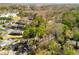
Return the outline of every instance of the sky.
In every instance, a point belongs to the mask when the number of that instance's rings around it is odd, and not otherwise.
[[[79,0],[0,0],[0,3],[79,3]]]

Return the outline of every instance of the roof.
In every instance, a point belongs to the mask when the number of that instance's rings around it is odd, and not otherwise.
[[[19,30],[15,30],[11,32],[10,31],[9,35],[22,35],[22,31]]]
[[[33,16],[29,16],[28,19],[31,20],[33,19]]]
[[[15,28],[19,29],[23,29],[24,25],[22,25],[18,24],[20,25],[16,24],[14,26],[13,24],[10,28],[14,29]]]

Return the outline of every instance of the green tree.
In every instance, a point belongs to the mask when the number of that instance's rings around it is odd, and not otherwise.
[[[29,14],[25,12],[21,11],[17,14],[17,15],[21,17],[27,17]]]
[[[69,42],[68,42],[64,44],[63,47],[63,54],[68,55],[72,55],[76,54],[76,51],[73,47]]]
[[[74,27],[76,23],[76,16],[74,12],[67,12],[63,14],[62,18],[63,20],[62,19],[63,24],[67,25],[71,30],[73,26]]]
[[[35,16],[33,20],[35,24],[37,27],[42,24],[45,24],[45,19],[41,16]]]
[[[79,38],[79,32],[75,32],[74,35],[74,39],[76,42],[76,48],[78,48],[78,44]]]
[[[41,25],[38,27],[37,28],[37,35],[38,37],[42,37],[45,33],[45,26]]]
[[[26,38],[34,38],[36,35],[36,29],[37,28],[33,27],[29,26],[31,27],[26,28],[23,33],[23,37]]]
[[[50,40],[49,44],[49,48],[48,48],[52,55],[53,53],[55,55],[56,54],[60,54],[60,48],[61,46],[54,40]]]

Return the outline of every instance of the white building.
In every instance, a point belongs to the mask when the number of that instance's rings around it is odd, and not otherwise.
[[[18,13],[2,13],[4,14],[0,14],[0,17],[10,17],[8,16],[16,17]]]

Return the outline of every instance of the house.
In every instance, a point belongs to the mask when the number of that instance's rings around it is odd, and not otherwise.
[[[9,28],[13,29],[17,29],[22,30],[24,27],[24,25],[20,25],[16,24],[9,27]]]
[[[22,35],[22,31],[19,30],[15,30],[11,32],[10,31],[9,35]]]

